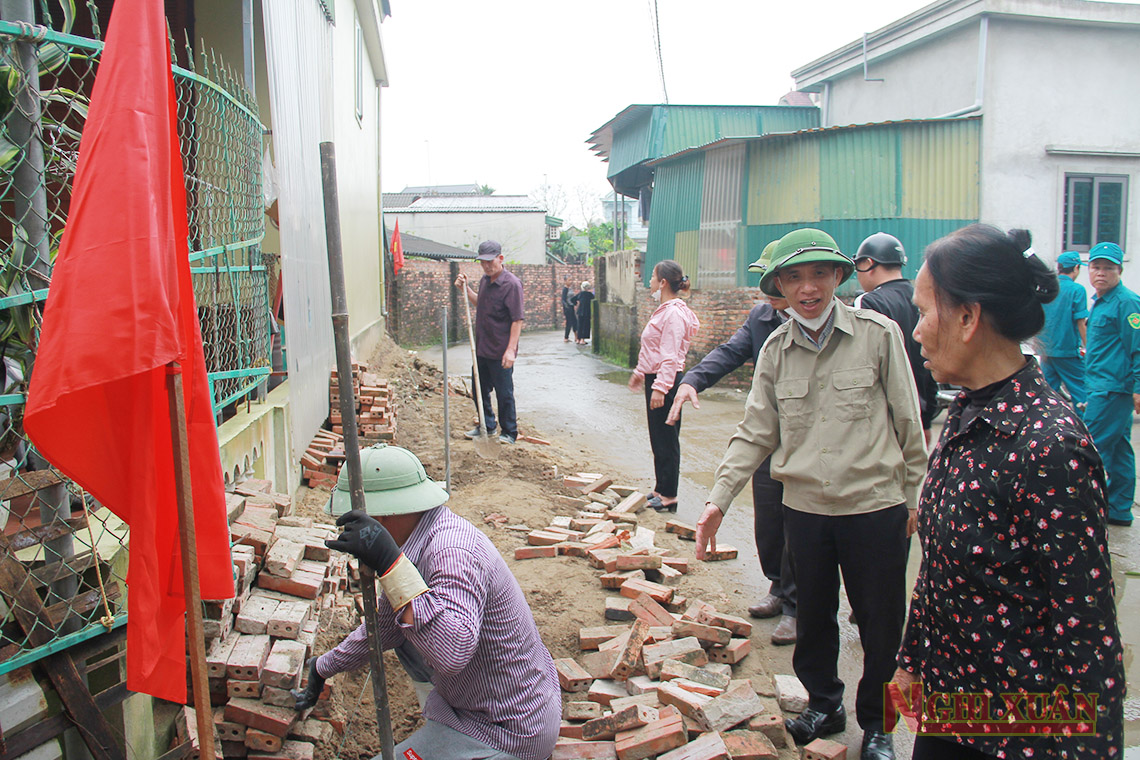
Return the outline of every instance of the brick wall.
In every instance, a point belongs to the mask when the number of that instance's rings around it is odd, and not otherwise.
[[[452,341],[467,339],[467,331],[463,303],[452,283],[459,272],[464,273],[475,283],[483,276],[481,266],[475,261],[441,262],[408,258],[398,277],[389,276],[388,301],[388,330],[398,344],[410,347],[437,344],[441,338],[441,308],[446,305],[449,310],[449,330]],[[525,318],[524,331],[564,327],[560,298],[563,277],[569,273],[575,283],[592,279],[592,267],[585,265],[533,265],[516,264],[506,267],[523,282]]]

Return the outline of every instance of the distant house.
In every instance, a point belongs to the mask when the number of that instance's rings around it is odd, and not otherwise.
[[[1123,95],[1140,88],[1140,5],[1066,0],[945,0],[926,7],[791,72],[798,90],[818,93],[823,127],[892,120],[981,117],[977,145],[979,219],[1005,227],[1027,227],[1032,231],[1036,250],[1051,258],[1065,250],[1085,251],[1100,240],[1120,243],[1126,251],[1140,244],[1140,215],[1132,193],[1140,176],[1140,101]],[[1125,282],[1135,288],[1140,282],[1140,268],[1125,266]],[[929,189],[945,197],[967,190],[945,186]]]
[[[639,212],[639,203],[638,199],[621,196],[621,203],[616,200],[619,196],[615,193],[611,192],[602,199],[602,204],[604,221],[611,223],[619,222],[625,230],[625,241],[618,244],[623,248],[630,249],[645,250],[648,237],[648,227]]]
[[[405,188],[404,192],[397,194],[385,193],[383,198],[386,224],[392,227],[398,220],[402,234],[410,234],[474,252],[482,240],[493,239],[501,243],[506,261],[530,264],[543,264],[546,259],[546,244],[550,217],[542,206],[525,195],[493,195],[454,193],[423,195],[407,191],[427,188]]]

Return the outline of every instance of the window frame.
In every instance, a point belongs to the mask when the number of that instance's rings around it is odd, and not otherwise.
[[[1063,250],[1071,250],[1086,252],[1099,242],[1098,233],[1098,223],[1100,195],[1100,189],[1103,184],[1119,184],[1122,188],[1120,224],[1118,243],[1122,249],[1127,250],[1127,243],[1129,188],[1130,175],[1087,172],[1064,172],[1064,179],[1062,233]],[[1075,183],[1092,181],[1091,206],[1089,212],[1090,226],[1090,243],[1077,245],[1072,242],[1075,227],[1073,223],[1074,209],[1073,200]]]

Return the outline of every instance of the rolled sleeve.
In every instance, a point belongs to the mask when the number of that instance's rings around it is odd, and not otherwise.
[[[690,385],[699,393],[715,384],[727,374],[737,369],[756,356],[758,346],[753,346],[752,333],[747,322],[734,333],[729,341],[715,348],[694,367],[685,373],[681,381]]]

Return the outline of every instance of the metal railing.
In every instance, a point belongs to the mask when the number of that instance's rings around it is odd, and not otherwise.
[[[29,22],[0,21],[0,365],[4,370],[0,395],[0,675],[126,622],[126,525],[51,469],[24,436],[22,421],[27,378],[33,369],[43,303],[49,291],[52,267],[66,222],[79,145],[103,42],[70,34],[75,15],[74,0],[39,0]],[[265,228],[261,165],[264,133],[253,97],[212,53],[195,54],[185,46],[189,68],[173,67],[177,99],[179,136],[186,178],[191,269],[215,413],[257,390],[270,374],[270,259],[260,251]],[[93,3],[87,3],[95,38],[100,34]]]

